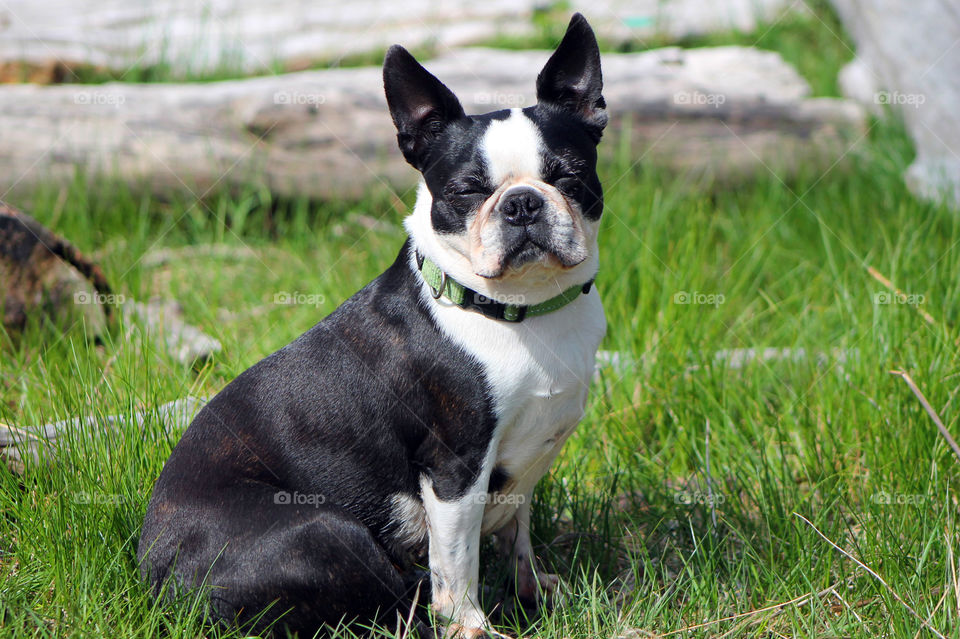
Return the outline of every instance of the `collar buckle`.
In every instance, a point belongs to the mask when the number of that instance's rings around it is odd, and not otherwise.
[[[446,288],[447,282],[447,276],[446,272],[441,271],[441,279],[439,285],[436,289],[428,282],[427,283],[428,287],[430,288],[433,299],[439,299],[443,294]]]

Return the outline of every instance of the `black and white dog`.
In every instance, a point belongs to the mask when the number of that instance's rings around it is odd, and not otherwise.
[[[530,600],[556,588],[558,578],[536,571],[528,527],[532,492],[583,415],[605,319],[599,296],[591,286],[598,269],[597,233],[604,200],[596,171],[597,147],[606,119],[598,45],[587,21],[578,14],[536,80],[537,105],[467,117],[455,95],[399,45],[388,50],[383,69],[386,96],[404,158],[424,176],[415,207],[405,224],[409,237],[391,267],[294,342],[245,371],[204,407],[180,440],[155,485],[138,545],[142,574],[158,592],[169,579],[176,590],[208,586],[213,616],[255,629],[273,621],[304,633],[345,620],[392,620],[410,604],[413,565],[429,562],[432,607],[450,635],[478,637],[491,627],[477,600],[480,536],[494,532],[513,558],[518,594]]]

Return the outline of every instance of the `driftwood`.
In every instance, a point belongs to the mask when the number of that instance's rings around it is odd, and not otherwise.
[[[73,442],[95,436],[109,436],[113,439],[128,437],[135,435],[141,436],[145,421],[149,419],[159,420],[165,432],[180,434],[207,401],[193,396],[163,404],[154,410],[139,411],[129,415],[113,415],[100,418],[94,417],[76,418],[36,427],[14,427],[0,423],[0,455],[13,471],[22,473],[27,462],[52,461]]]
[[[905,175],[908,187],[918,196],[950,203],[960,209],[960,59],[960,6],[947,0],[920,3],[908,0],[833,0],[834,5],[857,46],[857,57],[841,71],[840,84],[845,94],[862,102],[878,112],[891,108],[902,117],[916,146],[917,156]]]
[[[129,322],[140,327],[155,338],[162,340],[167,352],[178,362],[188,365],[198,361],[202,361],[221,350],[221,342],[184,321],[182,309],[176,301],[151,301],[146,304],[130,300],[123,305],[122,309]]]
[[[540,0],[465,0],[385,2],[381,0],[300,0],[279,4],[262,0],[220,0],[212,2],[189,0],[153,0],[144,3],[125,0],[74,0],[58,3],[55,9],[38,0],[5,0],[0,6],[0,77],[69,82],[75,66],[93,66],[123,73],[134,67],[169,66],[175,75],[200,74],[226,69],[244,74],[303,69],[315,61],[334,63],[345,56],[382,51],[398,41],[412,48],[446,51],[455,46],[480,43],[498,35],[532,35],[535,29],[532,17],[545,4]],[[754,29],[758,18],[769,20],[790,3],[785,0],[576,0],[552,18],[564,25],[572,10],[584,11],[601,37],[609,41],[643,40],[660,34],[679,37],[721,29]]]
[[[71,181],[80,167],[86,176],[107,175],[156,192],[187,191],[199,196],[214,188],[263,183],[279,195],[325,198],[363,195],[373,184],[413,185],[415,175],[395,147],[395,133],[385,106],[379,67],[307,72],[210,84],[59,86],[13,85],[0,90],[0,173],[25,192],[42,183]],[[684,50],[672,48],[633,54],[604,55],[605,93],[612,118],[610,135],[629,130],[635,160],[726,176],[760,171],[825,170],[841,158],[866,127],[863,109],[849,100],[808,99],[809,86],[775,53],[740,47]],[[534,103],[534,80],[548,52],[466,49],[431,61],[426,65],[455,90],[471,113]],[[609,153],[618,145],[606,144]]]
[[[161,420],[164,432],[179,435],[207,401],[200,398],[188,397],[162,405],[154,411],[139,411],[131,415],[77,418],[37,427],[13,427],[0,424],[0,454],[14,471],[22,472],[24,460],[54,459],[63,447],[76,439],[102,435],[125,437],[133,435],[132,426],[141,431],[146,418],[155,418]],[[738,370],[754,363],[815,361],[820,368],[836,368],[842,375],[844,363],[859,358],[858,350],[833,349],[829,351],[808,351],[804,349],[748,348],[716,351],[712,358],[714,365],[730,370]],[[626,353],[613,351],[601,351],[597,353],[595,374],[598,379],[602,370],[609,370],[617,379],[633,368],[642,368],[653,363],[644,357],[638,358]],[[696,372],[697,367],[688,369],[688,373]]]
[[[718,349],[708,360],[710,365],[729,371],[741,370],[755,364],[766,366],[775,362],[797,363],[812,362],[820,369],[832,368],[844,375],[846,362],[855,361],[859,358],[859,350],[837,348],[815,351],[804,348],[779,348],[775,347],[757,348]],[[639,356],[619,351],[608,351],[602,350],[597,352],[595,370],[595,379],[599,380],[604,369],[610,369],[617,379],[635,369],[641,371],[657,364],[655,355],[643,354]],[[684,370],[688,374],[696,372],[702,368],[698,365],[693,365]]]

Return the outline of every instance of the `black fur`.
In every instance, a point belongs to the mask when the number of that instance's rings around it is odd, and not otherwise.
[[[422,172],[433,201],[431,219],[435,232],[458,234],[465,232],[467,218],[497,186],[483,182],[486,173],[479,143],[491,121],[508,118],[511,111],[503,110],[482,115],[465,116],[462,106],[451,90],[424,68],[402,47],[394,45],[386,54],[383,73],[385,92],[392,117],[398,130],[398,144],[408,162]],[[543,159],[549,169],[546,180],[580,203],[586,217],[598,220],[602,211],[602,192],[596,172],[596,146],[607,123],[599,49],[594,35],[583,15],[575,14],[562,41],[537,78],[537,105],[524,109],[524,113],[538,125],[547,148]],[[576,190],[562,188],[564,183]]]
[[[420,65],[406,49],[395,44],[388,51],[385,57],[383,72],[384,85],[389,109],[398,132],[398,143],[405,158],[412,166],[422,171],[425,165],[427,149],[431,146],[438,134],[452,124],[464,119],[465,115],[459,100],[446,86]]]
[[[538,104],[567,112],[580,118],[598,143],[602,132],[607,123],[606,105],[602,93],[602,77],[599,48],[594,34],[586,20],[581,14],[575,14],[571,20],[564,37],[536,80]]]
[[[183,435],[157,481],[146,514],[138,551],[142,575],[158,593],[168,584],[168,593],[208,586],[212,617],[257,632],[275,621],[306,634],[347,619],[393,621],[395,612],[408,613],[415,565],[426,554],[426,541],[404,541],[392,508],[396,494],[419,498],[421,476],[429,477],[438,500],[453,501],[475,483],[497,423],[487,381],[479,363],[443,334],[420,299],[421,276],[410,267],[412,245],[407,241],[391,267],[294,342],[245,371],[208,403]],[[498,187],[490,182],[479,144],[490,123],[510,116],[510,110],[467,117],[455,95],[400,47],[392,47],[384,60],[385,91],[403,155],[422,174],[432,197],[431,221],[435,233],[464,233],[468,216]],[[538,78],[539,104],[522,111],[541,130],[544,178],[580,205],[586,217],[597,220],[602,211],[602,193],[596,173],[596,146],[605,121],[597,44],[582,15],[573,17],[567,35]],[[510,486],[512,480],[501,467],[490,475],[490,492]],[[536,223],[530,223],[524,232],[536,233]]]
[[[417,275],[410,269],[407,242],[392,267],[298,339],[241,374],[205,406],[178,443],[157,481],[144,524],[138,554],[144,576],[158,589],[171,575],[180,587],[210,586],[214,617],[245,622],[279,598],[254,631],[291,609],[282,621],[292,629],[311,631],[326,623],[335,624],[344,616],[370,619],[378,606],[382,616],[407,603],[402,573],[425,548],[406,551],[392,537],[396,524],[390,517],[390,497],[398,492],[418,495],[420,474],[429,476],[440,499],[454,499],[474,482],[495,423],[482,369],[441,333],[419,301]],[[281,503],[286,495],[317,496],[312,504]]]

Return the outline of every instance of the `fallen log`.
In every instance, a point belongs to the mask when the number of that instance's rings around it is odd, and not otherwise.
[[[16,427],[0,423],[0,456],[13,472],[22,473],[27,463],[43,461],[51,462],[74,442],[97,436],[109,436],[114,439],[128,437],[134,434],[141,437],[145,422],[151,419],[160,420],[164,432],[176,434],[177,438],[203,406],[207,400],[194,397],[186,397],[162,405],[152,410],[135,411],[131,414],[94,417],[75,418],[35,427]]]
[[[319,198],[354,197],[384,183],[406,189],[416,178],[395,148],[395,132],[386,109],[379,67],[306,72],[208,84],[6,86],[0,93],[0,175],[9,176],[15,190],[27,193],[39,184],[71,182],[79,169],[89,178],[105,176],[160,193],[179,191],[201,196],[215,188],[262,184],[280,195]],[[808,98],[809,85],[776,53],[741,47],[690,49],[669,48],[634,54],[604,55],[605,92],[611,115],[610,135],[628,133],[635,160],[726,177],[772,170],[788,174],[800,167],[809,171],[826,170],[846,154],[865,129],[865,112],[852,101]],[[533,104],[535,77],[549,53],[466,48],[426,63],[460,96],[468,113]],[[603,149],[611,153],[618,145],[606,144]]]
[[[324,0],[286,2],[281,5],[265,0],[233,0],[210,2],[187,0],[152,0],[148,2],[130,2],[126,0],[74,0],[58,3],[54,11],[49,4],[31,0],[5,0],[0,6],[0,80],[70,81],[76,67],[94,67],[128,75],[132,68],[167,67],[174,76],[200,75],[225,71],[242,75],[304,69],[317,61],[335,64],[343,57],[381,51],[398,42],[410,48],[446,51],[452,47],[481,43],[500,35],[535,36],[534,14],[563,26],[572,11],[585,11],[601,38],[611,42],[634,41],[664,35],[676,38],[723,29],[753,30],[759,19],[771,20],[789,3],[785,0],[636,0],[576,0],[550,16],[543,16],[543,0],[465,0],[386,2],[379,0],[354,0],[349,3]]]
[[[164,404],[151,411],[144,410],[125,415],[75,418],[41,426],[27,427],[16,427],[0,424],[0,454],[12,470],[22,473],[25,461],[54,460],[61,450],[72,441],[96,436],[127,437],[136,432],[142,432],[145,419],[159,419],[163,425],[163,431],[178,437],[208,400],[191,396]],[[813,361],[821,368],[836,368],[842,374],[844,364],[859,357],[859,351],[852,349],[809,350],[804,348],[743,348],[717,351],[709,359],[717,366],[729,370],[739,370],[755,363],[762,365],[780,361],[791,363]],[[613,351],[599,351],[596,358],[595,376],[599,381],[602,370],[608,370],[618,378],[630,369],[643,367],[649,364],[644,356],[637,357],[629,353]],[[696,372],[699,367],[690,367],[686,373]]]
[[[139,327],[153,338],[160,340],[169,354],[181,364],[189,365],[206,359],[221,350],[221,342],[184,321],[182,309],[178,302],[158,300],[142,303],[131,300],[122,305],[123,313],[129,323]]]

